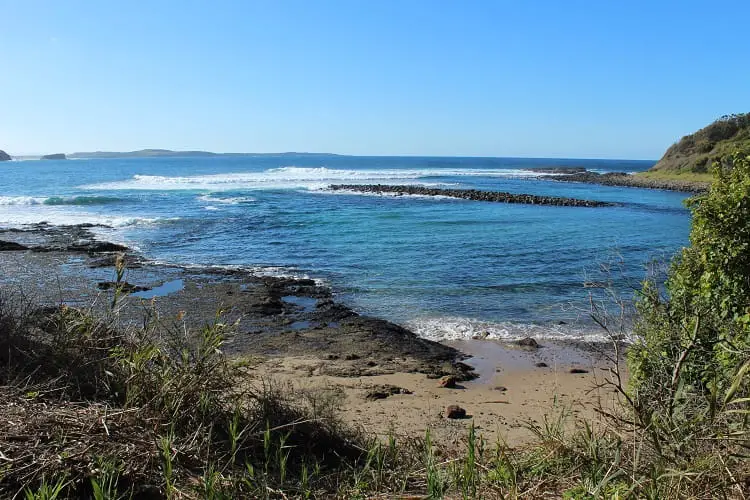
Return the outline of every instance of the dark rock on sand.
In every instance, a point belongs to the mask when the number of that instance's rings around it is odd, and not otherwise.
[[[574,368],[570,369],[569,373],[574,374],[584,374],[589,373],[589,370],[581,368]]]
[[[130,283],[126,282],[120,282],[120,283],[109,281],[97,283],[97,287],[101,290],[113,290],[119,288],[121,292],[126,293],[134,293],[138,292],[151,290],[151,288],[149,287],[134,285]]]
[[[516,342],[519,346],[531,349],[536,349],[540,347],[536,340],[530,337],[527,337]]]
[[[365,399],[369,400],[373,400],[384,399],[390,396],[400,394],[413,394],[410,390],[393,385],[386,384],[382,385],[376,386],[369,390],[365,396]]]
[[[29,248],[21,244],[15,242],[5,241],[0,240],[0,251],[19,251],[26,250]]]
[[[12,160],[11,156],[6,153],[5,151],[1,150],[0,151],[0,161],[8,161]]]
[[[490,191],[447,189],[431,188],[423,186],[399,185],[381,185],[332,185],[328,187],[334,191],[349,191],[380,194],[387,193],[401,195],[440,196],[477,201],[522,204],[560,206],[577,207],[600,207],[615,206],[615,203],[561,197],[543,196]]]
[[[56,154],[51,154],[45,155],[40,158],[43,160],[66,160],[67,158],[65,154],[63,153],[54,153]]]
[[[445,413],[445,417],[449,419],[461,419],[466,418],[467,414],[465,409],[457,405],[451,405],[446,408]]]
[[[457,381],[457,377],[453,375],[448,375],[442,377],[438,382],[437,386],[441,388],[456,388]]]
[[[535,364],[536,367],[541,368],[545,368],[549,366],[547,363],[543,362],[539,362]]]

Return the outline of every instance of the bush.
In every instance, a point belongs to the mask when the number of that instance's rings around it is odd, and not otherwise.
[[[646,430],[659,461],[677,469],[696,457],[734,461],[750,441],[747,431],[750,346],[750,159],[746,152],[735,154],[713,165],[715,180],[707,194],[687,201],[693,215],[689,247],[685,248],[672,264],[664,290],[653,279],[645,282],[637,304],[639,315],[635,328],[638,340],[628,351],[628,365],[631,375],[629,392],[637,425]]]

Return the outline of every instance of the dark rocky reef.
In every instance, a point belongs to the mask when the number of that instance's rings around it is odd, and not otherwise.
[[[610,186],[644,188],[676,191],[694,193],[700,193],[708,190],[708,183],[695,181],[687,181],[675,179],[657,179],[633,175],[622,172],[614,172],[602,174],[586,171],[585,172],[566,175],[555,176],[552,180],[564,182],[577,182]]]
[[[363,185],[351,184],[349,185],[332,185],[328,187],[334,191],[352,191],[366,193],[375,193],[382,194],[387,193],[401,195],[442,196],[461,199],[505,203],[577,207],[601,207],[613,206],[617,204],[608,202],[560,197],[543,196],[528,194],[518,194],[503,192],[473,190],[466,190],[431,188],[422,186],[400,185]]]
[[[8,161],[12,160],[11,156],[6,153],[5,151],[1,150],[0,151],[0,161]]]
[[[588,170],[584,167],[539,167],[537,168],[530,168],[525,170],[536,173],[547,174],[574,174],[583,173]]]
[[[168,321],[177,318],[193,331],[200,331],[206,324],[217,320],[217,311],[222,311],[221,321],[234,326],[224,348],[227,355],[271,357],[300,356],[318,358],[316,373],[340,376],[355,377],[403,372],[414,372],[437,378],[450,374],[460,381],[476,377],[471,367],[461,362],[466,356],[454,348],[419,337],[411,331],[388,321],[362,315],[336,300],[331,289],[307,278],[264,276],[238,268],[188,267],[151,262],[115,243],[96,240],[88,225],[66,226],[37,224],[20,229],[0,229],[0,287],[20,283],[23,290],[32,293],[41,306],[57,307],[61,301],[90,309],[94,314],[107,315],[117,289],[121,293],[116,323],[124,328],[143,325],[149,313]],[[126,281],[113,281],[114,275],[101,266],[114,265],[117,257],[127,263]],[[135,294],[149,289],[152,294],[146,299]],[[178,287],[164,288],[175,281],[181,282]]]
[[[50,154],[42,156],[40,159],[45,160],[66,160],[67,158],[65,154],[63,153],[56,153],[54,154]]]

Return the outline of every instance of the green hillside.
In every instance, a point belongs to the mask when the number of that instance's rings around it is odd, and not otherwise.
[[[707,126],[692,134],[685,136],[669,148],[661,159],[646,175],[658,177],[676,175],[696,178],[708,173],[712,160],[733,153],[738,150],[747,150],[750,146],[750,113],[743,113],[724,116]]]

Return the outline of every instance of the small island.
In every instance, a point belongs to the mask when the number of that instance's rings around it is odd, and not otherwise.
[[[6,153],[5,151],[1,150],[0,151],[0,161],[8,161],[12,160],[11,156]]]
[[[66,160],[67,158],[65,154],[63,153],[57,153],[53,154],[44,155],[39,159],[46,160]]]

